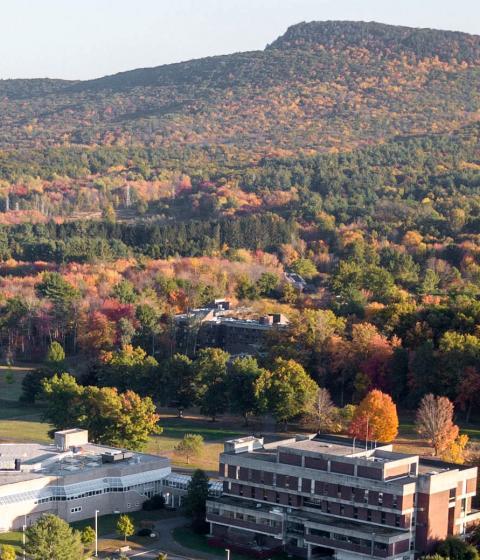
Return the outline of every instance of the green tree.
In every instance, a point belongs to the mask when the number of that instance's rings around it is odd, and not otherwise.
[[[199,393],[199,372],[198,368],[194,367],[192,360],[183,354],[176,354],[165,364],[166,378],[166,392],[170,400],[175,403],[180,418],[183,414],[183,410],[191,407],[197,402]]]
[[[194,472],[187,488],[187,494],[184,500],[184,508],[186,515],[190,517],[192,521],[192,527],[197,532],[205,532],[206,528],[205,515],[206,517],[206,503],[209,493],[209,478],[203,470],[197,468]]]
[[[82,544],[86,547],[92,545],[95,541],[96,536],[95,531],[91,526],[86,526],[81,532],[81,536],[80,534]]]
[[[135,531],[135,527],[133,522],[130,516],[124,514],[119,517],[116,527],[116,532],[124,537],[124,541],[126,542],[128,537],[132,536]]]
[[[258,408],[258,401],[255,388],[257,380],[263,371],[258,365],[257,360],[251,356],[235,358],[228,371],[227,384],[230,409],[233,413],[242,415],[247,427],[249,416],[255,413]]]
[[[60,376],[56,374],[50,379],[47,378],[42,380],[42,389],[47,405],[44,411],[43,416],[44,420],[52,424],[54,428],[51,432],[71,428],[78,420],[80,413],[79,408],[80,398],[84,389],[79,386],[75,378],[68,373],[64,373]]]
[[[451,560],[479,560],[479,554],[476,548],[458,537],[450,536],[437,546],[436,552],[444,558]]]
[[[74,531],[66,522],[55,515],[51,514],[45,514],[32,525],[26,529],[26,552],[28,557],[32,560],[77,560],[83,556],[83,546],[81,542],[79,531]]]
[[[202,414],[209,416],[215,421],[217,415],[223,413],[227,408],[227,388],[226,384],[227,376],[227,364],[230,357],[229,354],[218,348],[208,348],[200,351],[197,359],[194,364],[194,367],[199,380],[199,392],[200,410]]]
[[[291,266],[291,270],[301,276],[305,279],[309,280],[318,275],[318,272],[314,263],[309,259],[305,258],[301,258],[293,262]]]
[[[123,304],[130,304],[135,303],[137,298],[137,294],[134,285],[129,281],[124,279],[117,283],[114,287],[111,294]]]
[[[79,294],[77,290],[68,282],[64,279],[60,273],[54,272],[47,272],[43,274],[42,280],[43,281],[36,286],[36,292],[38,296],[50,300],[57,307],[64,310]]]
[[[257,380],[256,387],[256,394],[262,410],[272,413],[276,420],[285,424],[294,417],[307,412],[311,407],[318,390],[318,386],[306,372],[302,366],[293,360],[286,360],[282,358],[276,358],[272,371],[264,370]]]
[[[0,559],[1,560],[16,560],[17,557],[14,546],[7,544],[5,544],[1,546]]]
[[[65,359],[65,353],[63,348],[61,344],[57,341],[53,341],[50,345],[47,352],[46,359],[47,363],[52,367],[56,367],[62,364]]]
[[[156,408],[150,397],[141,397],[133,391],[127,391],[119,394],[116,389],[107,387],[101,388],[90,386],[84,388],[80,401],[80,412],[76,426],[88,429],[92,441],[108,445],[136,450],[140,450],[144,448],[151,434],[159,434],[162,430],[158,425],[159,416],[156,412]]]
[[[245,274],[237,279],[236,295],[239,300],[253,300],[258,299],[258,295],[257,286],[253,283],[250,280]]]
[[[93,386],[82,387],[77,384],[75,378],[68,374],[64,374],[60,377],[56,375],[50,379],[44,379],[42,383],[46,404],[44,419],[54,426],[50,433],[73,426],[88,429],[91,440],[99,443],[138,450],[142,448],[147,443],[150,433],[161,433],[161,429],[158,425],[159,416],[150,397],[141,397],[133,391],[127,391],[121,394],[115,388],[107,387],[101,388]]]
[[[198,457],[202,452],[204,448],[204,440],[202,436],[198,434],[185,434],[182,440],[176,445],[174,449],[175,453],[185,458],[188,465],[190,462],[190,457]]]
[[[280,279],[276,274],[268,272],[263,272],[256,283],[256,287],[258,294],[262,297],[271,297],[275,294],[278,287],[280,283]]]

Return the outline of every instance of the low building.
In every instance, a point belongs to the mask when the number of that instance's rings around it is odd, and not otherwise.
[[[241,313],[232,311],[228,303],[224,300],[216,300],[214,304],[206,308],[194,309],[187,313],[175,316],[175,338],[177,351],[192,356],[200,349],[212,347],[220,348],[233,355],[244,354],[259,354],[264,350],[268,335],[273,329],[284,328],[288,323],[288,319],[283,314],[269,314],[253,319],[241,318]]]
[[[0,531],[17,530],[36,521],[43,513],[53,513],[70,522],[94,517],[96,509],[102,515],[118,512],[127,512],[141,509],[143,502],[154,495],[163,494],[169,506],[178,506],[185,492],[189,477],[172,473],[169,459],[162,457],[89,443],[87,430],[74,429],[55,432],[54,444],[0,444]]]
[[[234,549],[254,551],[259,557],[266,557],[276,550],[283,550],[308,558],[332,557],[341,560],[365,558],[409,560],[432,550],[436,543],[450,535],[464,535],[480,518],[479,513],[472,511],[472,499],[476,493],[477,469],[392,451],[392,445],[379,445],[372,449],[373,444],[329,436],[299,436],[295,438],[265,445],[262,438],[248,437],[226,442],[224,451],[220,456],[220,477],[223,482],[223,496],[207,502],[207,520],[210,524],[211,542]]]

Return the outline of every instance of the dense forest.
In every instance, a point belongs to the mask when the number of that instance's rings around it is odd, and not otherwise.
[[[479,402],[480,386],[480,38],[466,34],[344,22],[298,24],[262,51],[230,55],[123,73],[93,81],[19,80],[0,82],[0,352],[5,360],[43,360],[52,342],[59,342],[69,358],[83,364],[84,383],[114,386],[122,391],[132,389],[167,405],[178,391],[176,367],[192,359],[176,355],[173,315],[225,296],[255,317],[275,311],[289,316],[290,326],[274,335],[256,367],[275,372],[279,363],[296,363],[340,405],[361,400],[372,388],[388,392],[403,407],[414,408],[428,392],[448,396],[468,418]],[[307,282],[304,291],[288,282],[285,272],[296,272]]]

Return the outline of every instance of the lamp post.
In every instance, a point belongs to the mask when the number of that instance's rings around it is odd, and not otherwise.
[[[95,510],[95,557],[98,557],[98,516],[99,510]]]
[[[26,528],[26,514],[24,517],[24,523],[22,527],[22,534],[23,552],[23,560],[27,559],[26,558],[26,538],[25,534]]]
[[[225,549],[225,550],[227,554],[227,560],[230,560],[230,549]]]

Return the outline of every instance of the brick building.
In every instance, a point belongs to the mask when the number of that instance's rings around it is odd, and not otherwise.
[[[294,439],[267,444],[260,438],[249,437],[226,442],[224,451],[220,456],[220,477],[223,482],[223,495],[208,502],[207,513],[212,543],[255,551],[259,557],[267,557],[274,550],[281,549],[309,558],[332,557],[343,560],[366,557],[409,560],[432,549],[437,541],[453,534],[462,536],[480,517],[479,513],[472,511],[471,503],[476,491],[477,469],[392,451],[392,445],[374,445],[332,436],[298,436]]]

